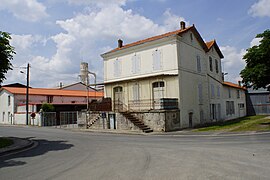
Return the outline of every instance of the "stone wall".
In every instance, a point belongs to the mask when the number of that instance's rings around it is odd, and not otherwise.
[[[155,111],[140,112],[136,112],[130,113],[133,115],[137,117],[141,120],[148,126],[156,132],[169,131],[179,130],[181,127],[179,110],[157,110]],[[110,117],[115,117],[115,128],[121,130],[128,130],[141,132],[142,131],[124,116],[120,113],[106,112],[106,118],[104,118],[104,123],[100,112],[90,112],[89,116],[88,114],[88,119],[86,124],[86,113],[86,112],[79,112],[78,117],[79,128],[80,127],[82,127],[88,124],[89,126],[92,122],[92,125],[88,128],[91,129],[114,129],[114,127],[111,123]]]

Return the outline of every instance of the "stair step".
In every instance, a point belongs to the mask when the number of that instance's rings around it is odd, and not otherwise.
[[[149,130],[143,130],[143,132],[148,133],[153,132],[153,130],[151,129],[147,129]]]
[[[143,132],[148,133],[153,132],[153,130],[146,125],[145,125],[143,121],[141,121],[138,117],[134,116],[128,112],[122,112],[122,116],[123,115],[131,122],[136,126],[140,128]]]

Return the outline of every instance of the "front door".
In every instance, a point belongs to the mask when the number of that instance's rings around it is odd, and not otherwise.
[[[189,114],[189,128],[192,128],[193,124],[193,121],[192,123],[193,119],[193,113],[191,111]]]
[[[164,96],[164,86],[165,86],[163,81],[158,81],[160,82],[154,82],[153,85],[153,108],[156,109],[161,109],[161,102],[160,98],[161,100]]]
[[[115,111],[119,111],[119,110],[121,111],[123,107],[123,88],[119,86],[117,87],[115,87],[114,90],[114,109]]]

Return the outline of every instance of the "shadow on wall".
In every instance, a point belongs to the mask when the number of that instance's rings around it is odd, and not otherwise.
[[[42,155],[51,151],[60,151],[64,150],[69,149],[75,145],[65,143],[68,141],[50,141],[42,139],[34,139],[34,141],[38,142],[38,146],[31,150],[23,152],[16,154],[3,157],[0,157],[0,168],[14,166],[18,166],[26,164],[26,162],[22,161],[17,161],[12,159],[22,158],[33,157]],[[26,139],[30,139],[34,137],[28,137],[30,138],[26,138]]]

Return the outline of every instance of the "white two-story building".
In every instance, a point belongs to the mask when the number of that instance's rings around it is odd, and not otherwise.
[[[222,76],[221,61],[223,56],[215,40],[205,43],[194,25],[186,27],[184,22],[180,22],[180,29],[160,35],[152,37],[132,43],[124,45],[122,40],[118,40],[118,47],[101,55],[104,60],[104,71],[105,97],[112,97],[113,108],[116,113],[116,123],[118,123],[118,128],[133,128],[131,121],[137,127],[137,121],[151,129],[158,131],[168,131],[182,128],[191,127],[213,121],[224,120],[245,116],[245,90],[240,86],[230,83],[225,83]],[[230,93],[235,92],[235,96],[226,97],[230,89]],[[132,119],[136,119],[135,124]],[[239,97],[236,93],[240,93]]]

